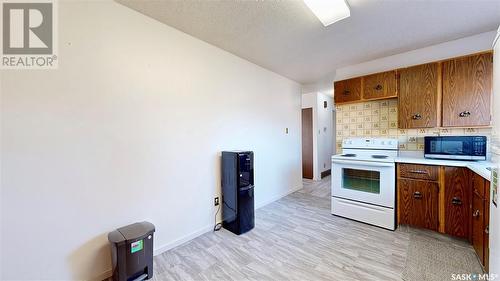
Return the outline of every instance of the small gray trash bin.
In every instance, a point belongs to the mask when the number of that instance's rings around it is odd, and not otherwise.
[[[111,245],[113,272],[113,281],[143,280],[152,278],[153,274],[153,236],[155,229],[154,224],[147,222],[141,222],[122,227],[108,234],[108,239]]]

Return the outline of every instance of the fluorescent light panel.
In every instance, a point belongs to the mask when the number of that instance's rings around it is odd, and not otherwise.
[[[350,16],[350,10],[346,0],[304,0],[304,2],[308,7],[316,16],[323,24],[325,27],[336,22],[346,18]]]

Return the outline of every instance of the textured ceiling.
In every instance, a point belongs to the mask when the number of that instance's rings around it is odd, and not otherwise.
[[[221,0],[116,0],[120,3],[164,23],[252,62],[303,84],[312,83],[341,67],[436,44],[496,29],[500,23],[500,0],[348,0],[351,10],[351,17],[326,27],[315,17],[302,1],[294,0],[263,0],[259,1],[245,0],[233,1]]]

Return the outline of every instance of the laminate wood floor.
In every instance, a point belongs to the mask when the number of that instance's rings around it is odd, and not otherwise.
[[[331,215],[330,210],[330,176],[318,182],[304,180],[304,188],[256,211],[256,226],[251,232],[238,236],[223,229],[217,232],[207,233],[154,258],[154,280],[402,280],[402,275],[407,257],[409,243],[412,235],[429,235],[429,233],[402,227],[395,231],[391,231]],[[450,243],[463,243],[446,237]],[[464,250],[471,250],[465,246]]]

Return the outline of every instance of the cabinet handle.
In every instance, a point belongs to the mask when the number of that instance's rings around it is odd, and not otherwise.
[[[486,226],[485,230],[483,231],[487,234],[489,234],[489,226]]]
[[[468,111],[464,111],[459,113],[459,117],[468,117],[472,114]]]
[[[475,210],[473,214],[471,215],[474,217],[478,217],[480,215],[480,211],[479,210]]]
[[[417,191],[413,193],[413,195],[415,199],[419,199],[423,197],[422,196],[421,192]]]
[[[375,86],[374,89],[378,91],[383,89],[382,85],[379,84]]]
[[[461,199],[457,197],[453,197],[451,201],[452,204],[457,205],[461,205],[462,203]]]
[[[417,113],[418,114],[414,114],[412,117],[413,120],[420,120],[422,118],[421,114]]]
[[[411,170],[408,172],[416,174],[427,174],[428,176],[429,172],[428,171],[422,170]]]
[[[343,95],[349,95],[350,93],[350,91],[348,90],[344,90],[343,93]]]

